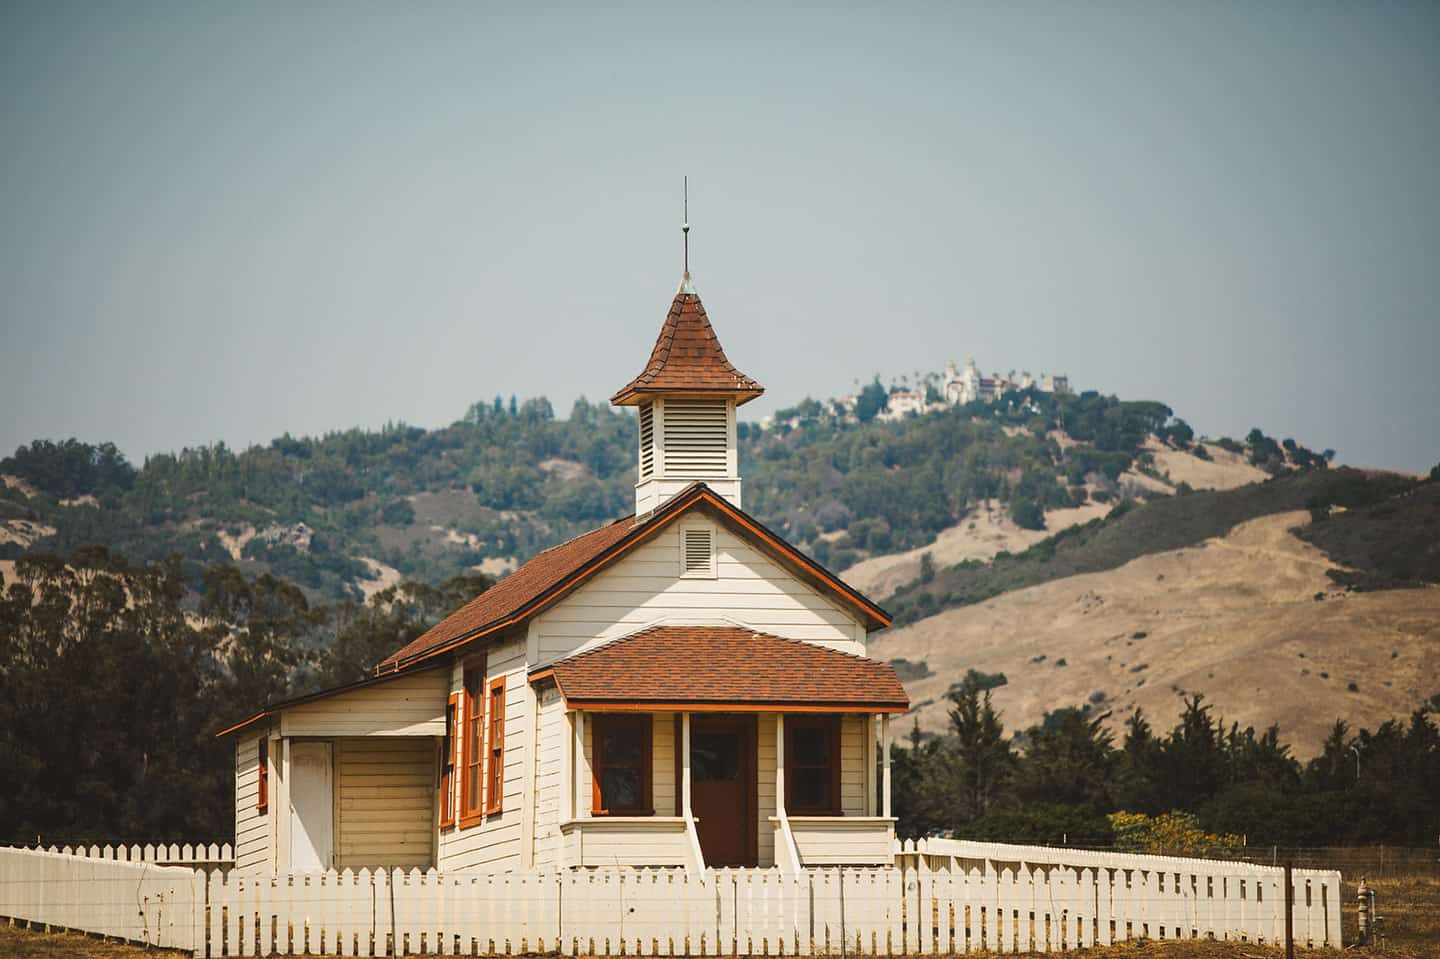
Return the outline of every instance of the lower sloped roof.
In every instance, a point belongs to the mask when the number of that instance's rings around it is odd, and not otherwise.
[[[564,659],[532,677],[552,674],[568,705],[596,708],[661,708],[810,709],[903,712],[909,708],[909,699],[894,669],[887,664],[802,641],[784,638],[738,626],[696,626],[657,625]]]

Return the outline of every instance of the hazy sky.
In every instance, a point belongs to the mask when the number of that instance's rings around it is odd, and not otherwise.
[[[234,446],[391,420],[441,426],[494,394],[548,395],[563,416],[577,395],[603,400],[641,368],[680,278],[680,176],[690,174],[694,281],[731,358],[770,391],[746,409],[754,418],[806,395],[834,396],[878,372],[886,379],[974,354],[983,370],[1067,371],[1076,387],[1167,402],[1201,432],[1242,434],[1255,424],[1363,465],[1425,470],[1440,456],[1440,3],[1381,3],[805,5],[501,7],[482,3],[7,3],[0,21],[0,453],[36,437],[114,440],[138,464],[147,453],[222,440]]]

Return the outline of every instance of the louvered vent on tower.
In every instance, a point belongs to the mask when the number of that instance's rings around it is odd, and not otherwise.
[[[639,426],[640,446],[639,473],[641,478],[648,478],[653,474],[654,464],[654,408],[652,403],[645,403],[639,409]]]
[[[689,478],[723,477],[728,475],[728,441],[727,406],[724,401],[676,399],[665,399],[663,432],[664,470],[666,475]]]
[[[706,527],[689,527],[682,530],[683,575],[703,577],[711,577],[715,575],[713,540],[712,530]]]

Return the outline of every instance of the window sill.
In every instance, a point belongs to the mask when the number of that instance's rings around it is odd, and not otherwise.
[[[484,814],[478,812],[470,815],[463,816],[457,820],[456,824],[460,830],[467,829],[482,824],[484,820]]]

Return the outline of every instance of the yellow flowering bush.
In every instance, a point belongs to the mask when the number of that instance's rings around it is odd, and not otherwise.
[[[1145,814],[1120,811],[1110,814],[1108,818],[1118,847],[1126,851],[1155,854],[1201,856],[1213,855],[1244,845],[1244,839],[1238,835],[1209,833],[1200,828],[1198,818],[1190,813],[1175,811],[1152,817]]]

